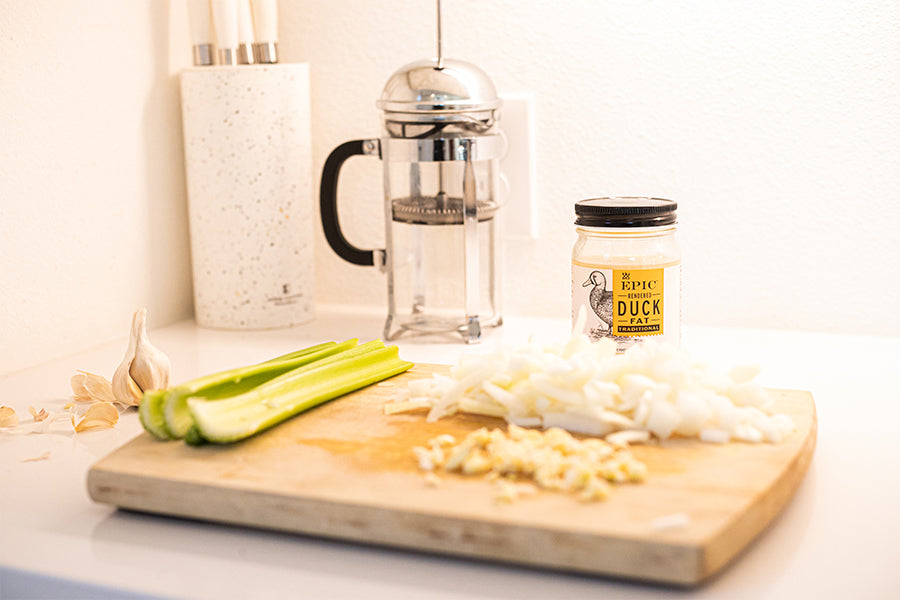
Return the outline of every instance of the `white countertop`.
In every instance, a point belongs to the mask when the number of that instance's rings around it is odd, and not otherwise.
[[[900,338],[851,336],[685,326],[684,344],[694,356],[725,365],[758,361],[763,367],[760,382],[770,387],[811,390],[816,400],[819,422],[818,444],[811,466],[794,499],[768,529],[721,574],[697,589],[687,591],[260,531],[126,512],[92,502],[84,487],[88,467],[142,431],[135,411],[125,412],[115,429],[78,434],[0,435],[0,598],[99,598],[148,597],[213,599],[286,597],[395,599],[616,597],[621,598],[695,597],[702,598],[886,598],[894,594],[900,555],[900,440],[896,434],[900,423]],[[381,318],[322,310],[316,322],[296,328],[264,332],[228,332],[199,329],[190,321],[151,331],[151,341],[171,357],[175,381],[268,358],[321,341],[358,337],[363,340],[381,338]],[[28,406],[58,410],[69,400],[69,379],[77,368],[110,376],[126,350],[122,341],[0,378],[0,405],[13,406],[23,421],[30,421]],[[561,339],[569,332],[565,320],[509,319],[502,329],[489,335],[481,346],[524,341],[530,335],[545,341]],[[399,343],[402,357],[415,361],[453,363],[466,346]],[[45,460],[26,461],[50,452]]]

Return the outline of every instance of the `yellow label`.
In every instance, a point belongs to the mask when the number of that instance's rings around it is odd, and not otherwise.
[[[664,268],[627,270],[613,269],[613,334],[619,336],[635,336],[658,335],[664,331]]]

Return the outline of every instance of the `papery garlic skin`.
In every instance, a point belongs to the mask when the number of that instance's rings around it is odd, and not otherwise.
[[[19,420],[17,414],[13,408],[6,406],[0,406],[0,427],[17,427]]]
[[[70,380],[70,386],[73,393],[73,397],[76,402],[117,402],[111,386],[111,382],[103,376],[85,371],[78,371]]]
[[[115,372],[112,381],[112,391],[117,401],[128,406],[138,406],[144,391],[163,389],[169,387],[170,365],[169,357],[151,344],[147,335],[146,326],[147,308],[142,308],[134,314],[128,348],[125,357]]]

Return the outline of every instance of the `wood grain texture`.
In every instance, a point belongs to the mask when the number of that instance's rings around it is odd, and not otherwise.
[[[798,430],[780,444],[705,444],[695,440],[676,439],[634,448],[634,454],[650,467],[646,483],[616,486],[608,501],[583,504],[570,495],[545,491],[509,504],[495,502],[495,485],[482,479],[442,474],[442,485],[427,485],[410,449],[444,432],[460,437],[481,426],[499,427],[505,424],[497,419],[459,416],[428,424],[424,412],[384,416],[383,403],[405,396],[406,382],[448,369],[437,365],[418,365],[409,372],[321,406],[254,438],[229,446],[190,447],[180,442],[158,442],[145,433],[101,460],[88,471],[88,489],[93,500],[135,510],[449,554],[681,585],[695,585],[722,568],[765,528],[791,498],[809,465],[817,439],[814,398],[806,391],[772,390],[778,411],[792,415]],[[687,526],[662,530],[653,526],[653,519],[682,512],[691,518]]]

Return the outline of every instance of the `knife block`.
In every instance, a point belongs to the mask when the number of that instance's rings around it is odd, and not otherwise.
[[[312,320],[314,312],[313,212],[310,127],[309,65],[302,63],[268,65],[199,67],[183,70],[180,79],[195,315],[198,326],[225,329],[264,329],[288,327]]]

